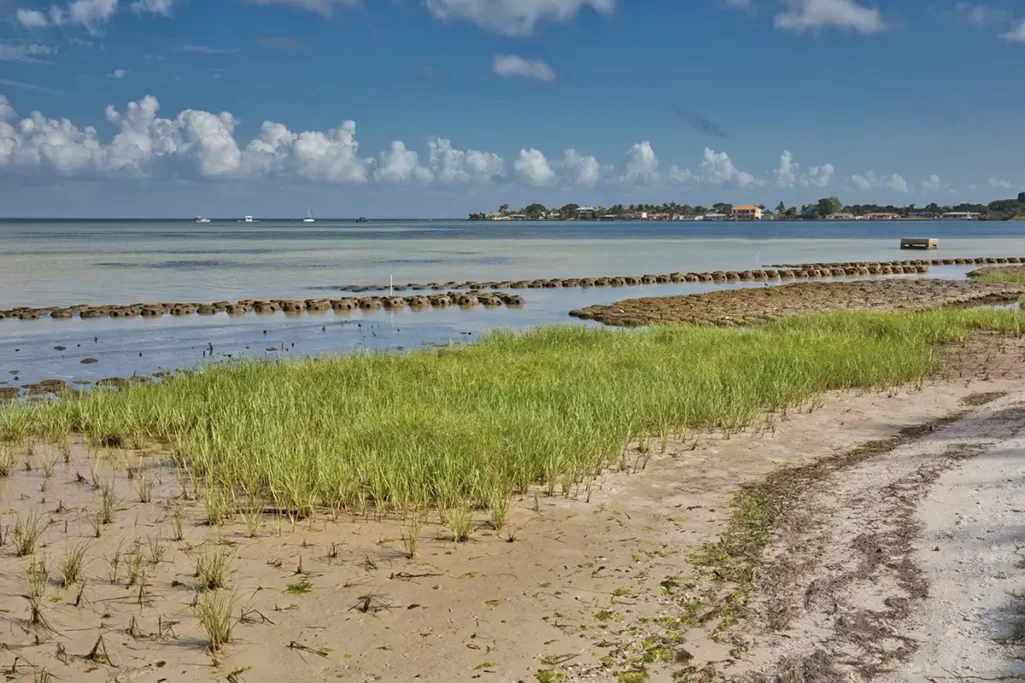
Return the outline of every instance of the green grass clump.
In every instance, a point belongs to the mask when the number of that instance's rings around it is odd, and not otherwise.
[[[230,565],[230,558],[227,552],[222,549],[207,552],[197,558],[195,575],[199,582],[200,590],[215,590],[227,587],[227,578]]]
[[[24,519],[17,517],[13,531],[13,539],[16,555],[21,557],[33,554],[40,538],[47,528],[47,522],[39,515],[34,513],[29,515]]]
[[[809,406],[823,391],[852,389],[882,390],[922,381],[937,365],[936,346],[964,340],[975,328],[1016,334],[1024,328],[1025,316],[1008,310],[948,310],[913,314],[846,312],[785,319],[746,329],[680,326],[619,330],[566,326],[542,328],[520,334],[494,333],[476,345],[419,351],[402,355],[360,354],[322,359],[213,365],[151,385],[135,384],[119,392],[91,392],[33,405],[16,403],[3,408],[1,434],[50,438],[55,428],[117,438],[126,443],[167,442],[178,465],[200,484],[216,510],[207,510],[212,524],[233,513],[239,500],[265,499],[290,516],[308,515],[318,508],[363,512],[395,505],[403,509],[486,510],[497,528],[506,521],[502,501],[540,483],[551,493],[568,492],[609,465],[636,466],[634,453],[628,463],[623,446],[638,440],[650,446],[691,430],[720,430],[725,436],[762,423],[766,416]]]
[[[233,629],[236,623],[232,617],[235,601],[230,594],[223,592],[206,592],[198,595],[196,607],[201,623],[207,635],[210,650],[215,653],[221,651],[224,645],[230,642]]]
[[[86,541],[73,545],[68,545],[65,549],[64,554],[59,567],[63,586],[67,588],[78,582],[85,559],[87,553],[90,546],[90,542]]]

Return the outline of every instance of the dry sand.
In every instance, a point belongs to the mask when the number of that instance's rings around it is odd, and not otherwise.
[[[797,605],[790,638],[766,631],[763,606],[755,594],[755,618],[731,625],[707,598],[710,584],[689,559],[727,528],[730,493],[784,465],[799,466],[953,413],[971,393],[1021,391],[1021,375],[933,383],[921,391],[826,396],[815,411],[793,412],[770,429],[722,440],[714,435],[672,442],[641,471],[613,472],[569,497],[530,497],[515,501],[509,528],[496,532],[481,519],[469,543],[456,544],[435,515],[426,523],[415,559],[403,556],[403,520],[321,516],[291,524],[268,513],[254,539],[240,517],[221,527],[206,526],[202,500],[182,501],[175,472],[162,465],[161,451],[90,453],[78,443],[47,480],[42,466],[60,451],[41,445],[19,455],[20,466],[0,487],[5,543],[0,550],[0,613],[8,623],[0,639],[0,667],[13,679],[77,681],[530,681],[545,680],[668,681],[683,669],[694,673],[687,680],[707,680],[773,671],[783,653],[812,651],[835,634],[814,619],[840,620],[802,607],[801,589],[854,560],[850,544],[862,531],[900,536],[886,546],[911,566],[923,589],[904,597],[897,575],[882,586],[907,601],[905,617],[892,623],[894,643],[907,645],[907,657],[892,661],[907,681],[941,658],[928,649],[938,636],[990,643],[1004,623],[977,611],[1011,603],[1005,590],[1022,580],[1022,570],[1009,566],[1006,551],[1022,533],[1007,496],[1021,497],[1021,470],[1001,444],[1019,430],[1018,394],[978,408],[942,433],[865,463],[866,472],[838,473],[837,484],[807,491],[814,512],[808,538],[824,545],[794,582],[774,587]],[[220,548],[232,554],[230,590],[236,598],[234,640],[216,657],[209,652],[194,609],[196,557]],[[54,574],[42,604],[47,627],[29,625],[26,574],[30,559],[15,557],[9,530],[34,509],[49,522],[35,557],[45,557]],[[83,585],[59,586],[56,568],[67,545],[91,539]],[[96,539],[90,519],[99,507],[91,467],[99,481],[113,484],[124,501]],[[865,580],[837,584],[858,608],[885,610],[887,596]],[[126,566],[138,538],[145,561],[144,589],[126,585]],[[961,533],[956,511],[971,519],[971,535],[990,538],[992,558],[969,562],[979,545]],[[137,501],[140,464],[157,482],[150,504]],[[174,541],[172,508],[184,506],[184,540]],[[924,472],[930,482],[903,490],[907,477]],[[167,546],[160,563],[149,562],[152,542]],[[107,656],[87,659],[102,634]],[[1001,656],[1004,649],[968,646],[985,657]],[[121,552],[117,582],[110,582],[110,560]],[[960,491],[966,484],[978,489],[970,505]],[[979,510],[971,505],[992,492],[996,499]],[[927,518],[920,539],[915,521],[919,510]],[[975,612],[963,606],[975,594],[982,596]],[[288,592],[303,581],[311,584],[309,593]],[[1016,368],[1020,349],[1002,354]],[[956,578],[947,564],[966,558]],[[828,599],[809,603],[828,612]],[[645,459],[635,448],[629,460]]]

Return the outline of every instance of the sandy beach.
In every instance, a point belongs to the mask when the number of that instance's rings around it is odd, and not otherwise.
[[[821,652],[853,658],[837,680],[926,680],[947,662],[962,676],[1016,671],[1008,648],[1000,645],[1017,607],[1008,592],[1025,584],[1013,551],[1020,543],[1010,510],[1020,498],[1018,434],[1025,424],[1021,344],[982,344],[961,357],[955,373],[912,391],[828,394],[812,409],[790,414],[767,430],[670,440],[665,453],[647,458],[633,445],[633,457],[565,497],[536,492],[515,498],[502,531],[475,514],[470,542],[457,543],[434,511],[425,516],[414,559],[407,558],[409,518],[318,514],[302,520],[264,510],[254,525],[238,515],[210,527],[205,500],[182,488],[160,449],[95,448],[76,440],[66,452],[39,442],[15,448],[11,474],[2,484],[6,552],[0,558],[0,585],[10,626],[0,666],[16,675],[87,681],[313,680],[540,681],[571,680],[827,680],[790,672],[798,659],[810,667]],[[749,595],[717,580],[717,563],[702,561],[736,525],[735,493],[785,468],[819,467],[832,464],[799,482],[773,528]],[[196,613],[198,563],[221,554],[228,560],[223,593],[231,597],[232,644],[213,654]],[[31,556],[15,556],[13,527],[36,513],[45,527]],[[26,572],[40,560],[49,571],[37,624],[31,624]],[[61,561],[77,544],[87,544],[81,576],[72,586],[61,586]],[[117,509],[96,538],[93,515],[106,486]],[[860,552],[871,540],[885,555],[866,569]],[[973,524],[971,537],[994,538],[981,549],[960,528],[964,513]],[[871,613],[872,632],[844,627]],[[871,457],[844,459],[868,443],[878,444]],[[773,615],[787,605],[785,624]]]

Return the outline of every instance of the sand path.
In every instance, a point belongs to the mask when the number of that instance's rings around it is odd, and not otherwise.
[[[1022,599],[1013,595],[1025,589],[1025,570],[1021,556],[1025,535],[1025,391],[1018,391],[935,424],[925,435],[849,467],[840,466],[802,492],[775,533],[758,584],[752,650],[730,674],[731,679],[749,681],[889,681],[1001,680],[1025,673],[1025,664],[1006,641],[1023,612]]]

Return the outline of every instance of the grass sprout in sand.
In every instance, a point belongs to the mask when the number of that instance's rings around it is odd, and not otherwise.
[[[669,435],[695,430],[719,430],[728,435],[805,404],[827,390],[861,389],[880,390],[921,381],[937,367],[936,347],[965,340],[975,328],[1018,333],[1025,319],[1015,312],[954,310],[910,314],[850,312],[786,319],[746,329],[682,326],[627,330],[551,327],[520,334],[495,333],[476,345],[420,351],[402,355],[368,354],[298,361],[233,363],[180,374],[156,385],[134,385],[119,391],[96,391],[37,404],[10,404],[0,416],[3,435],[60,440],[70,431],[83,431],[95,444],[166,442],[181,469],[238,510],[254,499],[265,499],[291,514],[309,514],[319,507],[363,512],[372,506],[419,510],[434,506],[444,511],[487,507],[540,483],[550,492],[567,492],[611,464],[641,468],[649,451]],[[642,456],[626,456],[625,445],[640,440]]]

